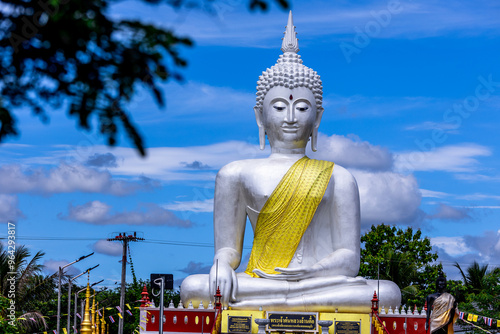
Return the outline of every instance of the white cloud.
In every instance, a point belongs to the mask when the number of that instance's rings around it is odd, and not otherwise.
[[[148,92],[141,90],[134,97],[128,107],[134,111],[134,119],[142,124],[178,121],[184,121],[194,123],[230,122],[233,124],[238,120],[243,120],[246,122],[254,122],[254,113],[251,107],[255,104],[255,91],[241,91],[230,87],[218,86],[212,86],[201,82],[189,81],[185,83],[172,82],[160,85],[166,93],[168,109],[168,112],[150,112],[157,109],[155,101]]]
[[[116,158],[114,155],[108,152],[109,153],[101,154],[97,154],[97,153],[89,157],[85,164],[85,165],[93,167],[116,167],[118,166]]]
[[[141,174],[151,178],[167,181],[207,181],[213,183],[215,179],[216,171],[226,164],[233,161],[237,160],[253,158],[262,158],[267,156],[271,153],[268,146],[266,150],[261,151],[258,145],[242,141],[229,141],[209,145],[199,146],[175,147],[153,147],[148,149],[148,155],[144,158],[138,156],[136,150],[131,148],[117,147],[112,149],[113,155],[122,162],[115,168],[107,168],[114,175],[118,175],[136,177]],[[104,146],[94,146],[91,154],[108,152],[110,149]],[[201,169],[192,169],[193,162],[205,167]]]
[[[229,0],[223,0],[212,3],[212,15],[196,10],[174,10],[168,6],[163,6],[156,10],[152,10],[145,5],[135,5],[131,14],[129,2],[121,2],[113,6],[113,15],[123,17],[148,18],[170,29],[174,29],[181,35],[185,34],[193,38],[201,45],[212,45],[258,47],[276,47],[276,38],[280,37],[287,18],[286,13],[272,6],[269,12],[249,15],[244,2]],[[407,38],[412,39],[446,35],[451,33],[467,35],[480,33],[486,31],[494,34],[498,33],[499,23],[494,13],[498,12],[495,2],[463,2],[452,7],[436,1],[411,2],[407,1],[400,1],[399,11],[393,13],[388,23],[375,38]],[[374,21],[373,12],[387,11],[388,2],[368,2],[362,5],[351,6],[344,2],[307,1],[294,3],[294,23],[301,39],[305,36],[313,36],[328,40],[330,44],[338,43],[342,37],[355,35],[355,26],[362,30],[368,22]],[[321,12],[316,9],[321,6]],[[171,16],[171,20],[164,19]]]
[[[132,225],[159,225],[183,227],[191,227],[193,222],[181,219],[171,212],[153,203],[141,204],[139,208],[133,211],[128,211],[116,213],[111,213],[111,206],[99,201],[93,201],[77,206],[69,205],[68,215],[58,214],[58,218],[64,220],[69,220],[98,225],[115,225],[119,224]]]
[[[444,131],[448,133],[456,131],[452,131],[458,129],[459,127],[460,126],[452,123],[442,122],[441,123],[435,122],[427,121],[422,123],[408,126],[404,129],[409,130],[415,131],[430,130],[434,130],[439,129]]]
[[[318,152],[313,152],[309,149],[308,154],[311,158],[327,160],[337,163],[343,167],[379,171],[391,170],[393,161],[392,155],[387,148],[371,144],[366,141],[362,141],[358,136],[352,135],[348,137],[334,135],[328,136],[320,133],[318,140]]]
[[[487,147],[475,144],[460,144],[440,147],[430,151],[416,151],[397,154],[395,158],[395,167],[397,171],[407,172],[410,171],[435,171],[458,172],[471,172],[477,170],[479,162],[475,157],[488,156],[492,154],[491,150]]]
[[[186,84],[177,85],[172,93],[176,95],[176,99],[172,101],[172,108],[175,115],[189,116],[195,113],[199,115],[202,114],[207,118],[213,118],[217,114],[234,117],[242,116],[246,118],[254,119],[254,115],[253,110],[247,110],[247,106],[255,103],[255,94],[253,91],[249,92],[240,91],[229,87],[213,86],[198,82],[191,81]],[[207,113],[207,105],[211,109]]]
[[[475,260],[480,263],[497,263],[495,262],[500,256],[500,230],[495,231],[487,230],[478,235],[468,235],[452,237],[435,237],[431,238],[431,243],[438,253],[440,260],[450,263],[456,262],[460,263],[463,269],[465,268]]]
[[[414,96],[397,97],[375,96],[364,96],[360,95],[342,96],[335,94],[329,94],[324,96],[324,100],[323,105],[328,112],[333,112],[336,118],[346,118],[350,119],[364,117],[386,117],[389,115],[397,116],[403,113],[425,110],[442,110],[447,108],[453,101],[448,101],[438,100],[432,97]]]
[[[420,189],[423,198],[443,198],[448,197],[451,195],[444,192],[435,191],[423,189]]]
[[[17,196],[0,194],[0,222],[16,221],[21,218],[24,218],[22,211],[18,209],[18,200]]]
[[[176,211],[180,211],[203,212],[212,212],[213,210],[214,201],[212,197],[212,199],[206,199],[202,201],[176,201],[173,203],[163,205],[163,207],[169,210]]]
[[[182,269],[179,269],[179,271],[183,272],[190,275],[197,274],[207,274],[209,273],[212,266],[211,264],[205,264],[200,262],[196,262],[190,261],[186,267]]]
[[[497,260],[500,256],[500,230],[494,231],[483,231],[482,235],[477,236],[467,235],[463,237],[466,245],[476,251],[480,258],[479,262],[489,263],[492,260]]]
[[[444,236],[440,237],[435,237],[431,238],[431,245],[438,247],[444,251],[449,255],[454,257],[466,254],[472,251],[466,244],[465,240],[461,237],[447,237]]]
[[[500,209],[500,206],[470,206],[467,208],[475,209],[473,208],[482,209]]]
[[[433,214],[426,217],[428,219],[433,219],[452,220],[456,221],[468,219],[471,219],[468,208],[461,208],[453,207],[443,203],[440,203],[437,211]]]
[[[391,172],[376,173],[356,170],[351,170],[357,181],[360,193],[361,213],[362,225],[366,227],[372,224],[386,223],[391,224],[405,224],[416,223],[420,218],[421,212],[419,208],[421,200],[421,196],[416,179],[411,175],[403,175]]]
[[[474,173],[475,174],[456,174],[455,177],[456,179],[461,180],[476,182],[476,181],[487,182],[499,182],[500,180],[500,175],[486,175]]]
[[[101,171],[78,164],[68,165],[70,164],[62,163],[56,167],[46,168],[26,168],[19,165],[4,165],[0,166],[0,192],[5,193],[34,193],[43,194],[66,193],[79,191],[93,193],[107,193],[115,195],[126,195],[142,189],[149,189],[157,185],[152,180],[145,178],[139,178],[139,182],[126,181],[113,179],[112,175],[107,171]],[[138,172],[135,176],[141,175]]]
[[[64,266],[71,262],[70,261],[64,260],[57,260],[49,259],[51,260],[46,260],[43,264],[44,268],[43,269],[46,274],[51,275],[58,272],[59,268]],[[76,267],[73,265],[64,269],[64,273],[72,276],[77,275],[81,273],[81,270]]]
[[[118,256],[122,255],[123,249],[122,245],[120,243],[108,241],[106,240],[100,240],[95,243],[92,246],[93,251],[97,252],[98,253],[113,256]]]
[[[493,195],[487,194],[476,193],[472,194],[465,195],[459,196],[456,197],[459,199],[461,199],[469,201],[486,200],[490,199],[495,200],[500,200],[500,195]]]

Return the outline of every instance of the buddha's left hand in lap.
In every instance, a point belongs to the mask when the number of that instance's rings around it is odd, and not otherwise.
[[[254,269],[253,272],[257,274],[259,277],[264,278],[278,280],[291,280],[295,281],[320,276],[322,276],[317,274],[324,268],[317,264],[307,268],[275,268],[275,271],[280,273],[278,274],[269,274],[262,271],[258,269]]]

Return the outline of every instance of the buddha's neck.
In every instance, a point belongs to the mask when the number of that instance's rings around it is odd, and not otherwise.
[[[304,156],[305,156],[305,148],[272,148],[270,157],[272,158],[277,157],[293,157],[300,158]]]

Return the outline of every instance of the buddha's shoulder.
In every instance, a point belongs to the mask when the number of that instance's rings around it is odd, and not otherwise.
[[[357,190],[357,183],[354,176],[345,168],[339,165],[335,164],[332,173],[332,175],[331,179],[334,180],[335,186],[335,188],[356,188]]]
[[[354,176],[345,168],[337,164],[334,164],[334,166],[332,174],[335,177],[341,177],[350,179],[354,180]]]
[[[218,173],[217,178],[238,178],[240,177],[256,171],[258,169],[265,168],[269,168],[269,163],[268,159],[247,159],[243,160],[239,160],[229,163],[221,168]]]

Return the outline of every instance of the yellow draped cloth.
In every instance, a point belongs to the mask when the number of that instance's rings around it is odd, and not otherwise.
[[[430,332],[433,333],[440,329],[444,329],[447,334],[454,334],[453,325],[458,317],[458,312],[454,312],[454,316],[453,319],[450,319],[451,315],[451,311],[455,308],[455,298],[451,294],[447,293],[443,293],[437,298],[436,298],[432,305],[433,309],[432,309],[430,325]]]
[[[275,268],[279,267],[286,268],[290,263],[302,237],[310,223],[324,195],[332,174],[334,163],[328,161],[316,160],[303,157],[292,165],[266,202],[258,217],[252,250],[247,268],[245,272],[253,277],[258,277],[252,270],[259,269],[268,274],[277,274]]]

